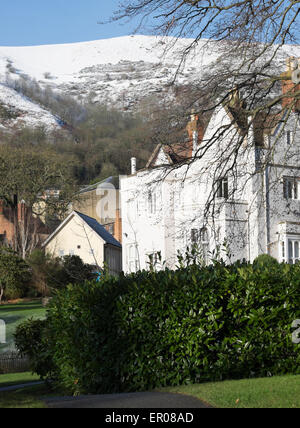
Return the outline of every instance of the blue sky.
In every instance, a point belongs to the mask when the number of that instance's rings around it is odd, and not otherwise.
[[[135,24],[118,23],[103,25],[99,25],[97,21],[107,20],[118,7],[118,0],[7,0],[1,0],[0,19],[0,46],[18,46],[47,44],[68,43],[93,40],[114,37],[131,34]]]

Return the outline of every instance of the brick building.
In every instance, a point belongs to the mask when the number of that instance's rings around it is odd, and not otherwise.
[[[18,202],[16,211],[2,200],[0,200],[0,242],[15,248],[17,247],[17,242],[20,241],[20,236],[16,236],[17,231],[19,231],[19,235],[23,234],[23,237],[26,233],[27,242],[33,243],[34,239],[34,246],[38,245],[48,236],[49,232],[47,228],[39,218],[33,215],[32,211],[27,207],[24,201]]]

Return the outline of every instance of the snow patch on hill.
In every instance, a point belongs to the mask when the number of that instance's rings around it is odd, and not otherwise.
[[[39,106],[35,105],[28,100],[8,89],[5,85],[7,75],[14,79],[24,75],[37,80],[40,85],[76,97],[81,101],[88,97],[94,101],[127,111],[136,110],[142,102],[150,97],[155,100],[173,99],[173,89],[170,85],[176,73],[181,57],[182,52],[192,43],[192,39],[180,39],[172,46],[174,39],[158,37],[137,35],[96,41],[68,44],[25,47],[0,47],[0,100],[11,107],[24,112],[23,119],[25,123],[34,124],[42,121],[49,128],[57,126],[56,118]],[[204,68],[218,57],[213,44],[207,44],[207,40],[201,40],[188,58],[184,68],[177,78],[177,85],[187,85],[199,79]],[[283,56],[300,56],[300,46],[287,46],[282,49]]]
[[[45,73],[49,73],[61,82],[68,80],[68,76],[76,74],[85,68],[97,65],[112,64],[117,64],[121,61],[128,61],[133,62],[144,61],[149,63],[168,62],[178,62],[180,51],[188,46],[192,40],[188,39],[183,39],[179,41],[175,48],[166,53],[167,43],[171,42],[171,38],[164,39],[159,37],[143,36],[129,36],[110,39],[70,44],[50,45],[27,47],[0,47],[0,74],[5,70],[5,61],[12,61],[15,67],[23,72],[37,79],[43,79]],[[201,64],[202,58],[197,58],[197,66]]]
[[[48,129],[52,129],[59,128],[59,124],[56,118],[46,110],[23,96],[12,89],[7,87],[3,84],[0,84],[0,108],[2,105],[3,112],[1,120],[1,129],[18,129],[22,127],[35,127],[42,126]]]

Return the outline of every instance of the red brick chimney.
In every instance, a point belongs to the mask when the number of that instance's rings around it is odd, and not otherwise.
[[[187,125],[186,130],[188,134],[188,139],[191,144],[192,153],[190,154],[194,155],[197,151],[197,147],[198,149],[199,145],[203,139],[204,133],[203,127],[201,125],[199,119],[199,115],[192,111],[190,118],[190,120]]]
[[[294,103],[293,112],[300,112],[300,94],[299,96],[300,88],[300,83],[297,84],[293,82],[293,76],[298,70],[300,73],[300,58],[291,57],[286,60],[287,68],[286,72],[282,73],[281,76],[283,78],[282,83],[282,91],[283,95],[288,94],[287,96],[282,98],[282,108],[288,108]],[[292,95],[298,92],[298,98],[296,102],[295,101],[295,96]]]
[[[193,141],[194,133],[194,132],[198,132],[198,126],[199,116],[193,112],[192,112],[189,123],[187,125],[187,130],[190,142],[191,141]]]

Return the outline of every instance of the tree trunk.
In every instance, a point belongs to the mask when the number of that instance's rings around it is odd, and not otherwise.
[[[1,287],[0,290],[0,305],[2,303],[2,299],[4,292],[4,288]]]
[[[14,233],[13,244],[13,248],[17,253],[18,251],[18,231],[19,227],[18,222],[18,195],[14,195],[13,198],[13,203],[12,207],[13,213]]]

